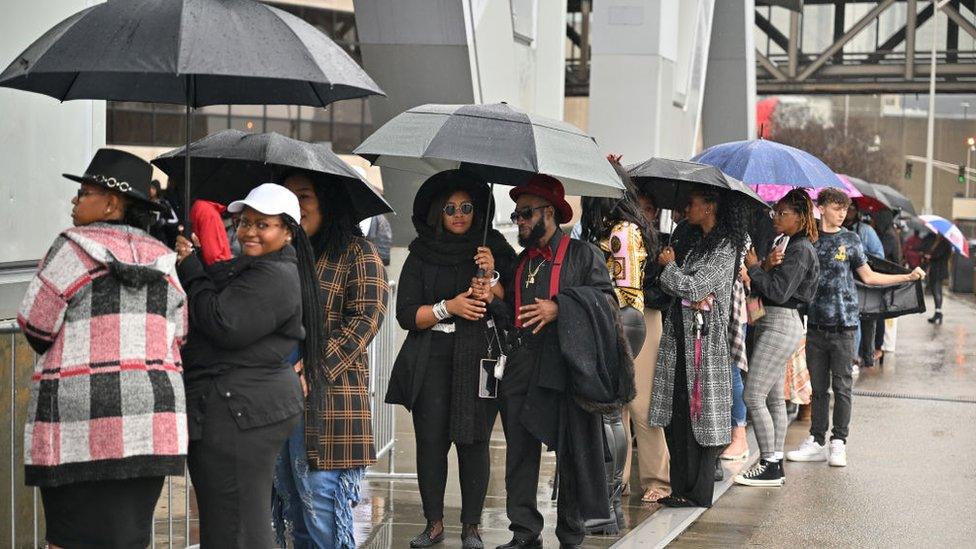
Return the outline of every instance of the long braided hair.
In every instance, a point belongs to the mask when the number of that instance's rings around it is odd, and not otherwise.
[[[794,188],[781,198],[778,203],[796,212],[800,218],[801,223],[801,227],[799,232],[805,235],[811,243],[815,243],[818,239],[819,235],[816,220],[813,214],[813,203],[807,192],[799,188]]]
[[[351,203],[345,190],[333,181],[327,181],[324,175],[306,170],[292,169],[279,173],[275,179],[278,184],[282,184],[292,175],[302,175],[312,181],[321,214],[321,225],[315,234],[308,237],[316,259],[324,256],[331,261],[336,261],[348,248],[354,237],[363,235],[358,223],[352,218],[351,209],[346,206]]]
[[[300,225],[288,215],[283,214],[279,216],[292,234],[292,245],[296,251],[301,291],[301,297],[305,338],[302,350],[303,370],[306,374],[307,381],[310,387],[321,381],[322,377],[321,370],[318,366],[323,338],[323,310],[320,299],[318,278],[315,271],[316,257],[308,236]]]

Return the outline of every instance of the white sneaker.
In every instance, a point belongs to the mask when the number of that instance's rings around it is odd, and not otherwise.
[[[813,436],[809,436],[797,449],[786,454],[787,459],[791,461],[802,462],[813,462],[826,461],[828,458],[828,453],[827,446],[819,444],[816,442]]]
[[[830,441],[829,457],[828,462],[830,466],[837,467],[846,467],[847,465],[846,446],[844,441],[835,439]]]

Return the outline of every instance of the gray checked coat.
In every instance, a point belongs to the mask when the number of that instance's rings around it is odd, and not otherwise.
[[[735,253],[732,244],[725,244],[708,254],[693,260],[689,257],[680,268],[673,262],[665,267],[660,276],[660,285],[665,292],[678,298],[672,306],[680,306],[680,299],[697,302],[712,294],[716,297],[709,312],[704,313],[708,332],[703,341],[702,364],[702,413],[700,419],[692,421],[695,438],[701,446],[725,446],[731,441],[731,377],[728,326],[733,278],[735,274]],[[676,361],[676,341],[670,313],[664,315],[664,324],[657,367],[655,371],[649,421],[652,426],[668,426],[671,420]],[[687,373],[688,395],[692,394],[694,379],[694,353],[693,310],[683,306],[682,314],[685,333],[676,335],[684,338]]]

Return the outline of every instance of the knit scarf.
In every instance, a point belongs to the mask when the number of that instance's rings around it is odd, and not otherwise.
[[[487,436],[487,414],[484,404],[478,396],[480,360],[488,358],[488,336],[487,316],[478,321],[469,321],[455,316],[454,321],[455,326],[451,398],[450,435],[453,442],[460,445],[485,440]],[[473,228],[464,235],[445,233],[438,234],[426,224],[414,219],[414,224],[419,236],[409,245],[410,254],[415,254],[426,264],[442,266],[460,266],[461,280],[469,279],[477,273],[473,259],[481,242],[482,232]],[[498,230],[490,229],[488,233],[486,246],[491,249],[498,271],[514,264],[516,254]]]

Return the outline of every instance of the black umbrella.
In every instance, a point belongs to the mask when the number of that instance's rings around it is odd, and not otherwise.
[[[918,215],[911,201],[904,195],[890,186],[882,184],[873,184],[879,192],[881,194],[885,196],[892,207],[913,215]]]
[[[665,209],[678,209],[687,203],[689,192],[698,184],[740,194],[749,199],[758,207],[769,209],[768,204],[754,191],[748,186],[713,166],[695,162],[656,158],[625,167],[627,172],[637,186],[652,196],[657,207]]]
[[[879,190],[876,185],[855,177],[845,175],[844,177],[856,190],[862,194],[862,197],[856,197],[852,199],[859,209],[870,211],[876,211],[883,208],[894,210],[895,208],[886,195]]]
[[[0,73],[0,86],[41,93],[60,100],[83,99],[156,102],[186,105],[186,141],[191,142],[191,107],[218,104],[282,104],[324,107],[334,101],[383,93],[377,85],[337,44],[311,25],[285,11],[251,0],[110,0],[74,14],[45,33]],[[190,162],[186,162],[184,181],[190,181]],[[184,194],[189,209],[189,186]]]
[[[242,197],[254,187],[270,181],[287,170],[298,168],[322,175],[319,179],[342,186],[356,221],[393,211],[389,204],[348,164],[340,158],[325,144],[314,144],[289,138],[276,133],[250,134],[237,130],[224,130],[190,144],[190,153],[194,165],[192,185],[194,198],[204,198],[225,204]],[[179,174],[185,167],[185,147],[180,147],[158,157],[152,162],[169,175]]]

